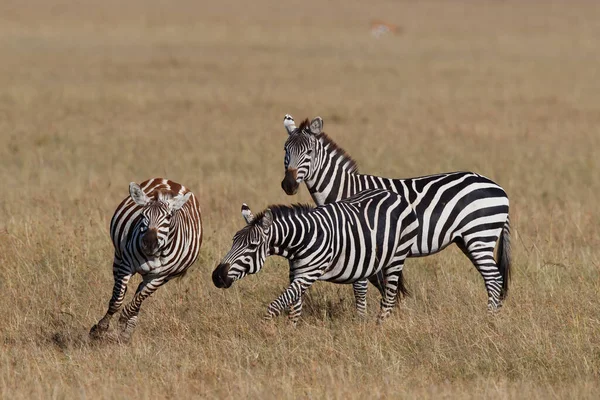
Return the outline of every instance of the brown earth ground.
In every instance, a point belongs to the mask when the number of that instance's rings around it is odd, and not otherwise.
[[[208,6],[196,1],[3,1],[0,5],[0,249],[0,398],[161,398],[174,397],[329,398],[405,397],[424,398],[598,398],[600,394],[600,243],[598,201],[600,190],[600,8],[595,2],[489,1],[296,1],[292,3],[220,1]],[[361,171],[400,178],[461,169],[474,170],[495,180],[509,192],[513,227],[513,279],[510,295],[500,315],[486,314],[486,296],[480,276],[457,249],[451,248],[435,256],[407,261],[405,274],[413,293],[382,328],[375,325],[378,297],[371,289],[368,322],[355,320],[351,287],[318,282],[311,291],[302,322],[293,330],[283,317],[269,325],[260,321],[266,306],[287,284],[286,260],[271,258],[263,271],[224,291],[214,288],[209,274],[229,247],[233,233],[244,224],[238,210],[245,201],[257,212],[270,203],[310,202],[306,189],[293,199],[281,191],[285,112],[300,118],[322,115],[327,133],[358,160]],[[199,260],[183,279],[167,284],[145,303],[131,345],[91,343],[86,333],[103,314],[112,289],[109,220],[117,204],[128,194],[128,183],[162,175],[189,186],[199,197],[203,210],[205,239]],[[376,18],[401,26],[401,33],[373,39],[368,24]]]

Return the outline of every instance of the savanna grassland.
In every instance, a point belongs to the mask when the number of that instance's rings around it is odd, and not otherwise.
[[[0,336],[0,398],[398,398],[598,398],[600,394],[600,176],[600,8],[595,2],[489,1],[429,1],[237,2],[225,0],[210,5],[194,1],[4,1],[0,2]],[[226,291],[215,289],[209,276],[243,222],[238,209],[243,201],[257,211],[272,203],[310,202],[305,188],[293,199],[281,191],[285,112],[300,118],[322,116],[328,133],[358,161],[361,171],[400,178],[463,169],[483,173],[505,187],[511,200],[513,276],[509,298],[500,314],[488,316],[482,278],[455,247],[431,257],[407,260],[405,275],[413,296],[405,300],[382,328],[374,324],[379,298],[371,289],[368,322],[355,320],[351,287],[318,282],[310,291],[302,322],[294,330],[283,317],[268,325],[260,320],[267,306],[288,283],[286,260],[271,258],[261,273],[244,279]],[[112,290],[112,249],[107,227],[115,207],[128,193],[128,183],[158,176],[184,183],[198,195],[203,211],[205,237],[199,260],[185,277],[168,284],[145,302],[131,345],[89,342],[88,330],[103,315]],[[383,19],[402,27],[402,33],[375,39],[368,33],[371,19]],[[137,281],[130,284],[129,299]]]

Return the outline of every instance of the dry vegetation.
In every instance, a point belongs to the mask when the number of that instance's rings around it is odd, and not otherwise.
[[[2,296],[0,332],[0,398],[330,397],[388,397],[597,398],[600,394],[600,240],[598,207],[600,159],[600,9],[592,2],[450,1],[358,1],[274,3],[220,1],[208,7],[197,1],[56,2],[4,0],[0,5],[0,227],[0,288]],[[302,323],[293,330],[282,317],[272,324],[261,323],[264,308],[287,285],[286,261],[272,258],[263,272],[220,292],[211,284],[210,273],[243,222],[238,211],[243,201],[258,210],[270,203],[311,200],[305,189],[294,199],[282,193],[284,131],[281,120],[288,111],[298,119],[319,114],[325,119],[325,130],[354,156],[364,172],[400,177],[463,169],[478,171],[504,185],[512,201],[514,271],[511,293],[501,315],[488,317],[483,282],[466,258],[453,248],[430,258],[408,260],[405,274],[413,293],[383,328],[374,325],[378,297],[371,291],[369,322],[354,321],[351,287],[320,283],[312,289]],[[185,278],[167,285],[145,303],[131,346],[89,343],[86,332],[103,315],[112,287],[109,219],[131,182],[156,176],[164,176],[189,186],[198,195],[203,208],[205,239],[200,259]],[[402,26],[403,35],[372,39],[368,21],[382,18]]]

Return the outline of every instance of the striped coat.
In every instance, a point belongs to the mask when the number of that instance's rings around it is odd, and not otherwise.
[[[226,288],[245,276],[260,271],[267,256],[278,255],[288,258],[290,267],[290,287],[268,307],[267,319],[277,315],[284,309],[291,307],[290,319],[295,323],[300,313],[303,294],[317,279],[337,283],[351,283],[365,280],[381,272],[385,282],[381,307],[380,321],[387,317],[396,300],[398,292],[405,292],[402,280],[402,267],[416,236],[418,225],[416,216],[404,198],[396,193],[386,190],[367,190],[343,200],[315,208],[300,205],[292,206],[273,206],[254,217],[247,208],[241,208],[248,225],[234,236],[232,247],[213,273],[213,282],[217,287]]]
[[[306,119],[298,128],[290,115],[284,117],[284,125],[289,135],[285,145],[285,176],[282,182],[282,188],[289,195],[295,194],[301,182],[305,182],[314,201],[319,205],[338,201],[366,189],[379,188],[388,189],[401,194],[406,198],[415,212],[419,221],[419,232],[408,257],[425,256],[436,253],[454,243],[465,253],[482,276],[488,293],[488,309],[493,311],[499,308],[503,299],[507,296],[510,271],[510,238],[509,199],[504,189],[490,179],[472,172],[455,172],[405,179],[393,179],[358,173],[358,167],[352,158],[323,132],[323,121],[319,116],[310,122]],[[494,259],[494,248],[498,242],[498,257]]]
[[[110,319],[122,306],[128,283],[133,274],[138,273],[142,275],[143,279],[131,301],[123,309],[119,320],[120,326],[120,339],[124,341],[129,340],[137,322],[137,318],[142,302],[159,287],[175,277],[183,276],[187,270],[197,259],[202,240],[201,210],[198,201],[191,191],[176,182],[160,178],[154,178],[140,184],[130,183],[130,195],[119,204],[111,220],[110,232],[115,251],[113,265],[114,287],[107,313],[89,333],[95,338],[100,337],[108,330]]]

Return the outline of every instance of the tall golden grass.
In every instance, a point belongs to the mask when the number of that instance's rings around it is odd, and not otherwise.
[[[1,307],[0,398],[191,398],[222,397],[285,398],[447,397],[456,398],[598,398],[600,371],[600,215],[597,204],[600,187],[600,90],[598,45],[600,10],[593,2],[447,1],[298,2],[281,4],[260,0],[250,4],[225,0],[211,5],[193,1],[55,2],[5,0],[0,5],[0,276]],[[293,199],[281,191],[285,112],[300,118],[322,115],[326,131],[358,161],[361,171],[400,178],[461,169],[477,171],[500,183],[510,195],[513,230],[513,279],[509,297],[500,315],[488,316],[483,281],[466,258],[453,247],[435,256],[407,261],[405,273],[412,295],[381,328],[375,325],[378,296],[370,290],[370,320],[355,321],[351,287],[317,283],[310,293],[301,324],[294,330],[283,317],[268,325],[260,321],[265,308],[287,284],[286,260],[270,258],[264,271],[220,292],[213,286],[209,275],[241,225],[240,204],[246,201],[256,212],[269,204],[311,201],[305,189]],[[127,195],[128,183],[162,175],[192,188],[202,204],[205,236],[200,258],[186,277],[166,285],[144,304],[131,345],[90,343],[87,330],[104,314],[112,286],[109,220],[117,204]],[[367,21],[382,18],[401,27],[402,35],[372,39]]]

